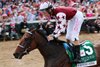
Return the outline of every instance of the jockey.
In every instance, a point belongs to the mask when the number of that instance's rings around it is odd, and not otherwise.
[[[59,6],[54,8],[50,2],[45,2],[42,4],[40,4],[40,8],[39,8],[44,14],[45,15],[47,16],[48,15],[56,17],[57,20],[55,29],[53,33],[47,37],[49,41],[50,40],[51,40],[55,37],[56,38],[60,36],[62,32],[64,32],[66,28],[67,30],[66,38],[67,42],[67,43],[71,43],[75,46],[73,46],[74,50],[74,54],[75,56],[73,61],[72,62],[78,63],[76,62],[81,62],[80,55],[80,48],[79,39],[79,35],[82,24],[84,20],[84,18],[82,12],[79,12],[81,11],[74,9],[76,8],[71,7]],[[68,25],[67,23],[68,21]]]

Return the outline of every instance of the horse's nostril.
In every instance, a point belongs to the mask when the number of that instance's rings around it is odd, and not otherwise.
[[[19,54],[18,53],[14,53],[13,55],[15,58],[19,58],[18,57]]]
[[[15,56],[15,53],[13,53],[13,56]]]
[[[22,57],[26,54],[22,53],[14,53],[13,56],[17,59],[22,59]]]

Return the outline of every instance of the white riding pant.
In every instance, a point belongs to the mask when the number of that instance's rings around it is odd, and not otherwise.
[[[79,40],[79,35],[82,24],[84,20],[84,18],[82,12],[78,11],[77,11],[76,15],[70,20],[68,21],[68,25],[67,30],[66,39],[70,40],[71,41]]]

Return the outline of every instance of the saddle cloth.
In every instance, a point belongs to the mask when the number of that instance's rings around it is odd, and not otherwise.
[[[73,62],[72,67],[85,67],[92,66],[97,64],[96,55],[93,45],[93,43],[91,41],[87,40],[81,43],[79,44],[81,44],[80,47],[80,51],[81,61],[83,62],[75,64]],[[64,42],[63,44],[67,54],[69,55],[70,60],[71,62],[74,58],[73,50],[72,49],[73,45],[69,45],[68,43]]]

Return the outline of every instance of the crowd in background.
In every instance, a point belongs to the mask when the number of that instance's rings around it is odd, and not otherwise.
[[[41,13],[43,12],[39,11],[39,6],[41,3],[48,2],[48,1],[52,3],[54,7],[61,6],[67,6],[74,7],[83,12],[85,18],[86,17],[97,17],[98,18],[94,21],[94,23],[86,24],[86,25],[88,28],[89,29],[91,28],[91,24],[92,25],[97,27],[97,31],[99,34],[100,28],[100,18],[99,19],[98,16],[99,18],[100,16],[100,1],[98,0],[0,0],[0,24],[1,22],[0,29],[0,34],[1,36],[2,32],[6,32],[5,31],[6,26],[5,23],[10,23],[10,29],[9,28],[8,32],[10,31],[10,34],[9,35],[12,40],[14,34],[16,36],[16,40],[17,39],[21,38],[19,37],[19,33],[22,34],[24,34],[20,32],[24,31],[24,29],[19,31],[19,28],[28,28],[27,20],[28,21],[32,21],[50,19],[50,17],[46,17]],[[20,26],[17,26],[17,30],[16,28],[16,25],[18,25]]]

